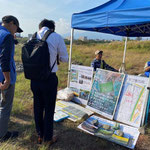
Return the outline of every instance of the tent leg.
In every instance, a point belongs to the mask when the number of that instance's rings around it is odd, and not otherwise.
[[[70,44],[70,48],[69,61],[68,72],[68,76],[67,87],[70,87],[70,77],[71,65],[72,51],[72,47],[73,39],[74,29],[71,29],[71,35]]]
[[[127,38],[129,37],[126,37],[125,40],[124,53],[123,57],[123,61],[120,68],[119,69],[120,74],[121,73],[125,73],[125,60],[126,52],[127,42]]]

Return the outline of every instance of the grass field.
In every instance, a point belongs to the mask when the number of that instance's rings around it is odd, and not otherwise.
[[[42,146],[37,145],[36,139],[35,126],[33,118],[32,99],[33,99],[32,94],[30,90],[30,81],[25,79],[23,73],[19,73],[17,77],[14,102],[13,107],[11,118],[9,125],[9,130],[18,130],[20,133],[19,138],[14,140],[10,140],[6,142],[0,143],[0,150],[44,150],[48,149],[47,145],[40,145]],[[58,142],[53,145],[50,149],[55,150],[126,150],[128,149],[118,145],[100,138],[95,137],[85,133],[77,129],[77,125],[80,123],[74,123],[70,121],[66,120],[59,123],[54,123],[55,128],[59,133],[59,138]],[[86,66],[90,66],[91,61],[94,57],[94,51],[101,48],[104,52],[103,59],[110,65],[117,69],[121,66],[123,56],[124,42],[110,42],[112,43],[98,44],[78,45],[73,45],[72,62],[76,64],[80,64]],[[129,41],[127,45],[126,62],[126,71],[128,74],[132,74],[136,75],[142,73],[143,73],[143,68],[146,61],[150,60],[149,55],[150,57],[150,41]],[[150,144],[149,142],[150,138],[150,132],[149,121],[147,126],[145,135],[141,135],[138,141],[136,146],[136,150],[150,150]],[[60,64],[59,69],[57,73],[59,80],[59,89],[66,87],[67,83],[67,70],[68,64]],[[15,59],[18,63],[21,61],[21,44],[16,47]]]

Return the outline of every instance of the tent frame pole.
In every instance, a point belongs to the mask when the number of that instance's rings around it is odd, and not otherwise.
[[[125,73],[125,61],[126,53],[127,45],[127,41],[128,37],[125,37],[125,43],[124,50],[123,61],[120,68],[119,69],[120,74],[121,73]]]
[[[70,51],[69,56],[69,60],[68,73],[68,77],[67,86],[69,89],[70,85],[70,81],[71,69],[71,64],[72,54],[72,50],[73,38],[74,34],[74,30],[72,27],[71,32],[70,45]]]
[[[125,64],[126,51],[127,47],[127,41],[128,37],[126,37],[125,40],[124,53],[123,60],[123,64]]]

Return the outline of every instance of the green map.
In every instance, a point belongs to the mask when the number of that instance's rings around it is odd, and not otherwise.
[[[100,84],[99,83],[100,89],[100,93],[105,93],[114,91],[113,90],[113,82],[108,82]]]
[[[93,83],[92,88],[90,92],[89,99],[87,104],[87,108],[88,108],[108,118],[112,119],[114,114],[115,109],[118,101],[118,97],[119,97],[122,85],[124,78],[124,74],[119,73],[106,70],[101,69],[97,69],[96,74],[95,74]]]

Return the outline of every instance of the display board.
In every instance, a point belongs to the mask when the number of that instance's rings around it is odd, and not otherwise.
[[[93,112],[79,105],[72,102],[62,101],[60,100],[56,102],[55,112],[62,111],[69,115],[68,119],[75,122],[81,120],[85,115],[89,115],[88,116],[93,114]]]
[[[110,71],[101,69],[97,69],[96,74],[95,74],[93,83],[88,102],[86,107],[106,117],[110,119],[113,119],[114,114],[115,110],[118,100],[118,98],[120,94],[121,88],[124,78],[125,75],[120,73]]]
[[[131,149],[135,149],[134,148],[138,139],[140,133],[137,128],[131,127],[123,124],[119,124],[113,121],[107,120],[103,118],[101,118],[97,116],[93,115],[77,127],[80,129],[92,135],[100,137],[116,143],[129,148]]]
[[[57,122],[61,121],[69,117],[70,116],[66,113],[60,110],[54,113],[54,121]]]
[[[135,127],[140,127],[143,111],[145,111],[144,108],[144,106],[146,102],[146,94],[147,90],[148,78],[144,77],[137,76],[131,75],[126,75],[125,80],[123,85],[122,90],[118,103],[114,119],[121,122],[125,123],[129,125],[131,125]]]
[[[88,101],[90,91],[92,86],[93,72],[93,67],[82,66],[78,65],[73,65],[72,63],[71,68],[70,85],[70,87],[77,97],[76,96],[73,100],[78,103],[86,105],[87,103],[87,99]]]

